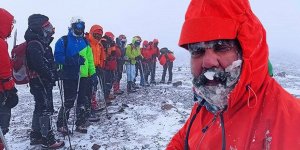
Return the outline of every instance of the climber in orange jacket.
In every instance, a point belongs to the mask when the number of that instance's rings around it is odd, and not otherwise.
[[[300,121],[300,101],[283,89],[268,73],[268,57],[269,51],[266,39],[266,33],[264,28],[261,23],[251,10],[248,0],[192,0],[187,11],[180,38],[179,45],[189,51],[191,55],[191,71],[194,78],[193,82],[195,98],[199,101],[193,107],[190,117],[185,124],[173,138],[167,147],[168,150],[189,150],[204,149],[223,150],[227,149],[280,150],[285,149],[292,150],[296,150],[300,149],[300,135],[298,132]]]

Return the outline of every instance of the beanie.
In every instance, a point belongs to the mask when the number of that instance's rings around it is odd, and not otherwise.
[[[28,28],[32,30],[32,31],[36,33],[40,33],[42,32],[42,28],[43,24],[47,22],[50,19],[46,16],[41,14],[34,14],[30,16],[29,15],[28,22]]]

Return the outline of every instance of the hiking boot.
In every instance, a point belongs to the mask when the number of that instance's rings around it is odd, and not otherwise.
[[[112,104],[112,101],[110,99],[106,98],[105,101],[105,102],[107,106]]]
[[[31,131],[30,134],[30,145],[37,145],[42,144],[42,137],[41,132],[35,131]]]
[[[89,118],[88,117],[89,122],[96,122],[100,121],[100,118],[92,111]]]
[[[81,125],[82,126],[76,126],[75,132],[76,131],[82,133],[87,133],[87,128],[85,126]]]
[[[149,82],[145,82],[145,86],[150,86]]]
[[[132,84],[132,88],[135,89],[139,89],[140,87],[133,82]]]
[[[156,81],[150,81],[150,84],[156,84]]]
[[[57,131],[63,134],[63,135],[67,135],[72,132],[70,130],[69,131],[67,127],[59,127],[58,126]]]
[[[121,95],[125,92],[123,91],[119,89],[120,90],[114,91],[115,96],[116,95]]]
[[[116,99],[116,96],[112,94],[109,94],[108,98],[109,100],[113,100]]]
[[[158,83],[164,84],[165,82],[166,81],[162,80]]]
[[[64,141],[56,140],[52,131],[49,131],[48,135],[46,136],[48,137],[42,137],[42,149],[48,149],[46,150],[53,149],[57,149],[61,148],[65,145]]]
[[[92,107],[92,111],[96,112],[101,111],[104,109],[100,104],[96,104],[98,105]]]
[[[172,82],[173,81],[168,81],[167,84],[171,84]]]
[[[132,86],[133,81],[132,83],[132,81],[128,81],[127,84],[127,93],[130,93],[137,92]]]

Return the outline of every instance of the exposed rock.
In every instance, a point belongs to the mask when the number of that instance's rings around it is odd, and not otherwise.
[[[178,82],[174,82],[173,85],[175,87],[181,86],[182,85],[182,81],[176,81]]]
[[[92,150],[99,150],[101,146],[97,144],[93,144],[92,148],[91,146]]]

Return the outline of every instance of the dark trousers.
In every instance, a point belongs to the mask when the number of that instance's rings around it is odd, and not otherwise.
[[[69,117],[70,110],[74,105],[77,96],[77,101],[76,114],[76,118],[77,118],[75,123],[77,127],[78,126],[85,125],[87,119],[86,118],[86,105],[88,100],[87,96],[88,88],[88,81],[89,79],[85,77],[81,77],[80,79],[79,90],[77,94],[78,82],[78,80],[70,79],[64,79],[63,81],[64,95],[64,107],[60,108],[58,116],[57,125],[58,128],[67,125],[67,121]]]
[[[101,84],[103,91],[105,100],[106,99],[107,99],[110,93],[110,91],[112,88],[112,86],[114,78],[114,72],[110,70],[102,69],[100,69],[100,76]]]
[[[165,81],[165,78],[167,70],[168,70],[169,75],[169,79],[167,80],[171,82],[172,80],[172,74],[173,62],[168,62],[163,66],[162,81]]]
[[[123,60],[118,60],[117,63],[117,70],[115,72],[116,78],[115,76],[116,80],[115,81],[119,82],[122,78],[122,74],[123,70],[124,62]]]
[[[151,70],[150,71],[151,77],[150,82],[155,82],[155,77],[156,65],[156,61],[152,61],[151,66]]]
[[[148,83],[148,79],[151,71],[152,63],[149,61],[145,61],[147,62],[143,62],[143,73],[144,71],[145,82]]]
[[[9,128],[10,121],[11,115],[11,109],[2,105],[2,103],[4,100],[4,96],[3,92],[0,92],[0,124],[3,134],[6,134],[8,132]]]
[[[141,78],[140,83],[142,85],[144,85],[144,74],[145,76],[144,71],[144,65],[143,67],[141,61],[137,61],[135,65],[135,70],[136,70],[135,74],[135,78],[138,76],[138,71],[140,74],[140,80]],[[136,79],[134,79],[134,83],[136,80]]]
[[[29,83],[30,88],[30,92],[34,97],[35,105],[32,120],[32,130],[37,132],[41,131],[42,127],[41,128],[41,123],[44,124],[50,124],[50,116],[53,114],[54,110],[53,103],[53,99],[52,90],[53,86],[48,84],[47,81],[43,80],[39,80],[39,78],[33,78],[35,79],[31,79]],[[41,121],[41,117],[46,117],[47,122],[42,123]],[[50,130],[50,128],[48,129],[42,129],[45,130]]]

